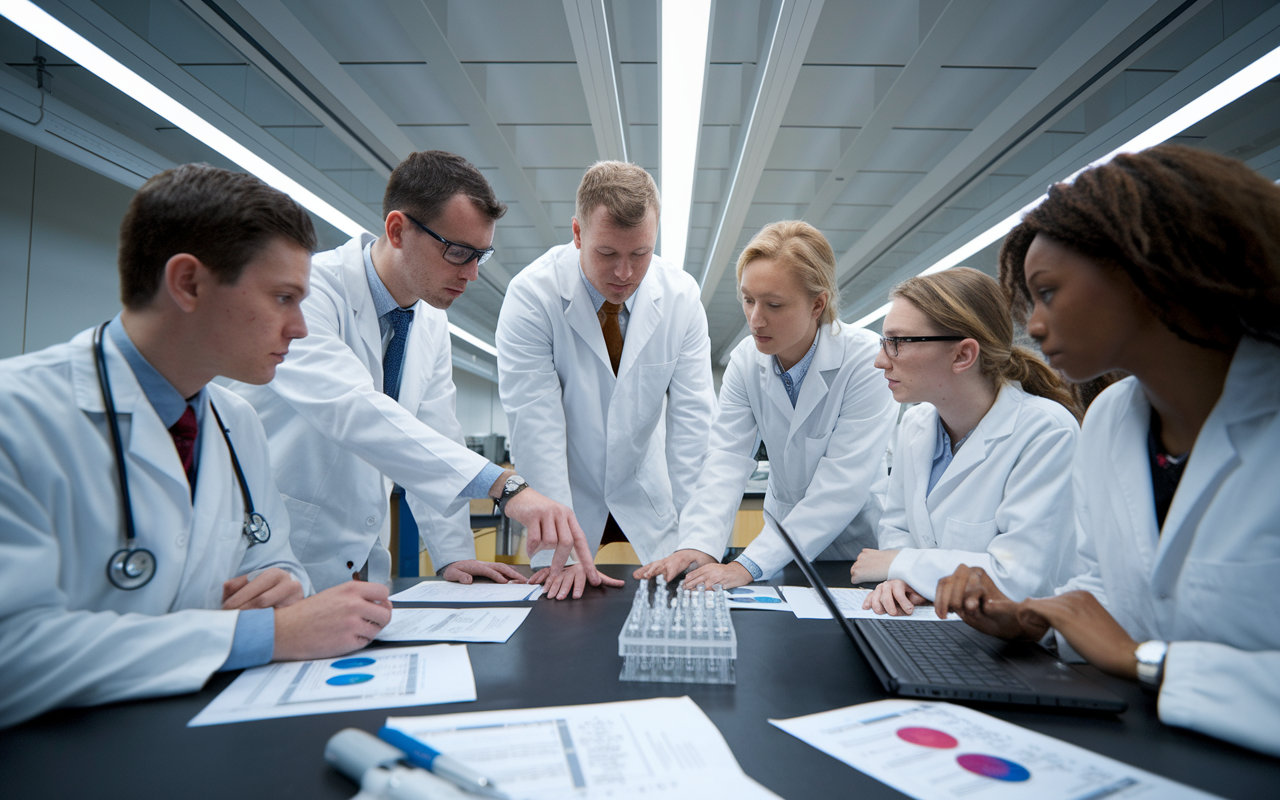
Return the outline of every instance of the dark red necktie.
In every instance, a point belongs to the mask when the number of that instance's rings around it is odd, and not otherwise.
[[[198,430],[194,409],[188,404],[184,413],[176,423],[169,429],[189,483],[192,482],[195,464],[194,459],[194,445]]]

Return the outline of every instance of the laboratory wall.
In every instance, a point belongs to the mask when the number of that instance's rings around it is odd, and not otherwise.
[[[457,391],[457,415],[464,435],[482,435],[493,433],[508,436],[508,423],[499,398],[497,385],[491,381],[455,367],[453,375]]]
[[[0,358],[33,351],[70,338],[77,332],[114,315],[119,309],[116,250],[118,226],[134,190],[15,137],[0,131],[0,235]]]

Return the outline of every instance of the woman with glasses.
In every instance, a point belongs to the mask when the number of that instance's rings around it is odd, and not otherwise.
[[[734,563],[720,564],[760,441],[766,445],[771,468],[764,506],[774,520],[780,520],[809,558],[850,559],[873,540],[879,505],[871,493],[872,482],[882,471],[882,459],[898,408],[872,365],[878,343],[874,335],[866,330],[838,324],[834,253],[823,235],[806,222],[786,221],[767,225],[750,241],[737,262],[738,291],[752,336],[735,348],[724,376],[708,454],[692,497],[681,513],[678,550],[635,571],[638,578],[664,574],[669,581],[690,565],[696,566],[685,581],[732,588],[771,576],[792,559],[790,549],[773,528],[772,520]]]
[[[906,411],[899,426],[878,536],[879,549],[863,550],[850,570],[853,583],[880,582],[863,604],[877,613],[911,614],[915,606],[933,598],[936,583],[962,565],[981,566],[1006,593],[1019,599],[1053,590],[1073,545],[1071,466],[1078,432],[1073,399],[1062,380],[1031,351],[1013,344],[1013,323],[998,282],[983,273],[964,267],[907,280],[894,289],[875,366],[882,370],[896,401],[920,404]]]
[[[978,629],[1006,638],[1040,639],[1048,631],[1104,672],[1137,681],[1157,695],[1160,719],[1280,757],[1280,624],[1266,602],[1280,574],[1280,246],[1280,188],[1238,161],[1180,146],[1162,146],[1116,158],[1058,186],[1007,237],[1000,258],[1003,286],[1054,366],[1076,382],[1119,369],[1131,375],[1101,392],[1086,416],[1074,467],[1079,573],[1050,597],[1014,602],[984,570],[961,569],[938,586],[937,613],[953,610]]]

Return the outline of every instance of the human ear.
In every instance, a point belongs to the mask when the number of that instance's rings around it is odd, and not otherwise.
[[[954,353],[952,368],[954,373],[958,374],[964,372],[978,363],[980,356],[980,346],[977,341],[971,338],[966,338],[957,344]]]
[[[826,291],[820,293],[814,300],[812,312],[812,318],[816,320],[820,318],[825,310],[828,299]]]
[[[171,257],[165,264],[163,276],[163,286],[166,293],[184,312],[191,313],[197,306],[200,284],[212,279],[212,275],[199,259],[190,254],[181,253]]]
[[[392,211],[387,216],[384,225],[384,230],[389,243],[394,247],[398,249],[403,246],[403,235],[406,219],[402,212],[396,211]]]
[[[581,250],[582,246],[581,239],[581,228],[576,216],[572,220],[572,228],[574,244],[577,249]]]

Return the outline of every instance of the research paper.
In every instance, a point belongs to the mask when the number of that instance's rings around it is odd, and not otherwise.
[[[391,621],[376,638],[381,641],[400,642],[442,641],[480,643],[504,643],[517,630],[531,611],[531,607],[509,608],[479,607],[469,608],[401,608],[393,608]]]
[[[873,610],[861,608],[871,590],[854,588],[830,588],[833,597],[846,618],[907,620],[940,622],[945,621],[960,621],[960,617],[954,613],[949,614],[946,620],[940,620],[934,611],[932,605],[915,607],[913,615],[893,616],[885,614],[876,614]],[[811,587],[785,586],[783,590],[786,600],[797,618],[804,619],[831,619],[831,614],[820,596]]]
[[[281,662],[246,670],[188,723],[188,728],[252,720],[349,711],[470,701],[476,700],[474,677],[465,645],[440,644],[415,647],[366,649],[344,657],[296,662]]]
[[[770,723],[820,750],[916,800],[954,800],[958,798],[1061,800],[1156,798],[1163,800],[1193,800],[1215,796],[962,706],[939,702],[890,699]]]
[[[386,723],[492,779],[498,788],[516,800],[613,800],[617,798],[688,800],[700,797],[730,797],[740,800],[778,798],[745,775],[717,728],[689,697],[584,705],[415,717],[391,717]]]
[[[727,605],[732,610],[754,610],[791,611],[791,607],[782,597],[777,588],[772,586],[753,584],[726,590]]]
[[[409,588],[390,597],[393,602],[472,603],[512,602],[537,600],[544,590],[543,585],[520,584],[514,583],[502,584],[483,582],[464,584],[440,580],[438,581],[422,581]]]

